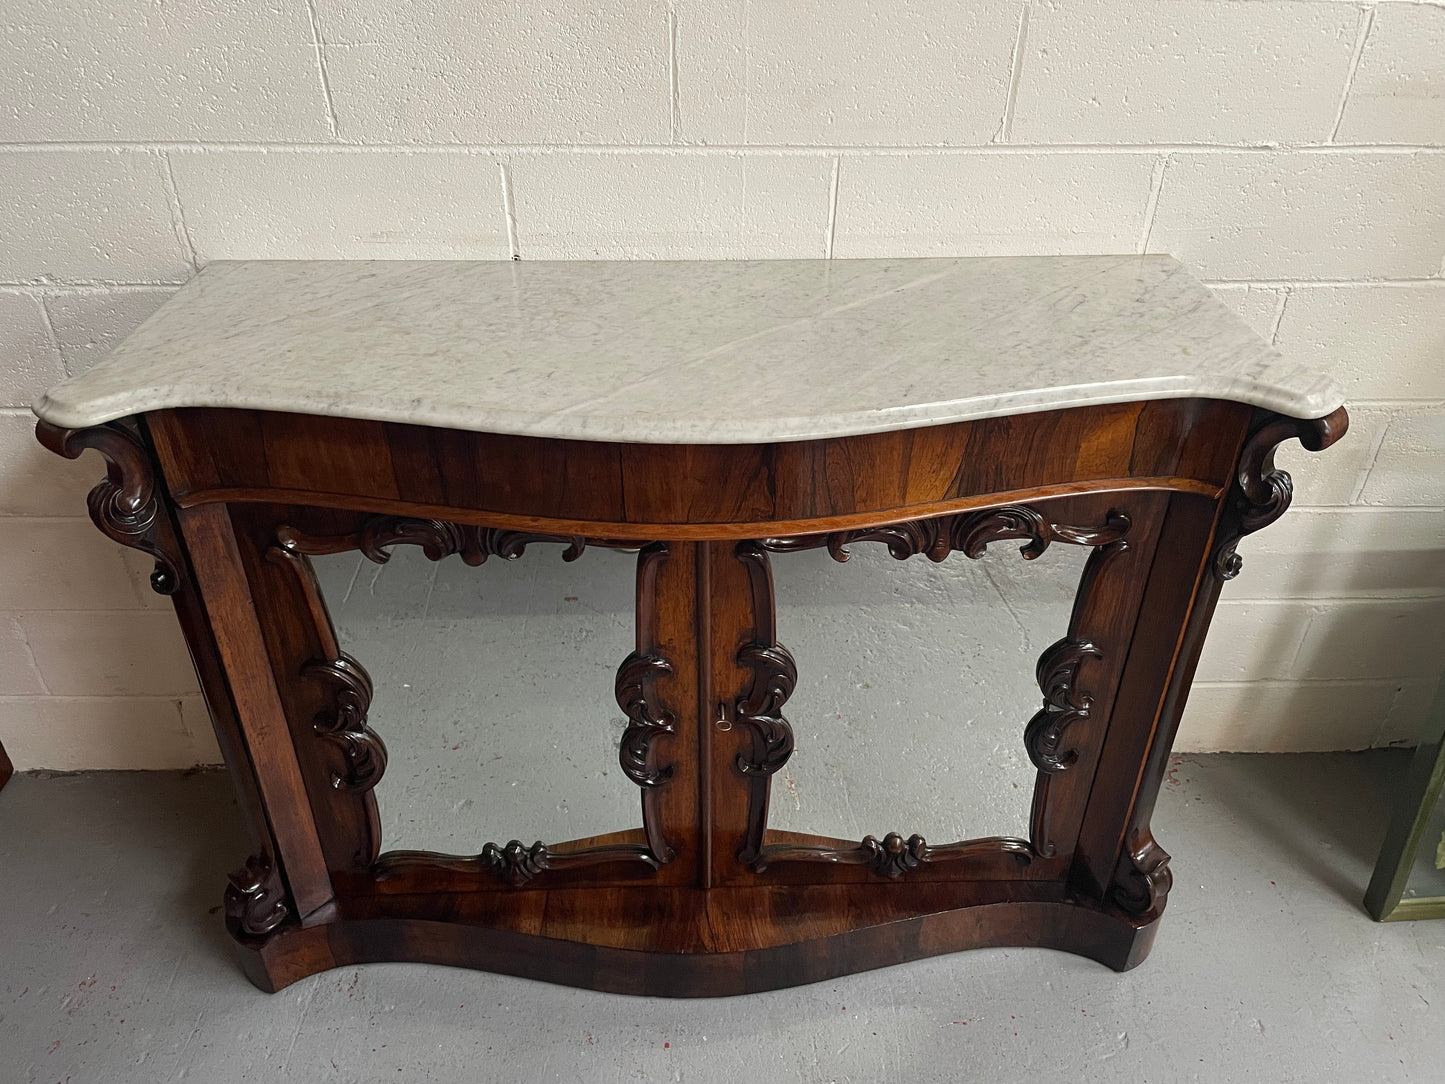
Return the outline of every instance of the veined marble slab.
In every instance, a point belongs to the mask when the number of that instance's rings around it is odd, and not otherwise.
[[[56,426],[81,427],[162,408],[196,406],[266,409],[548,437],[652,443],[745,443],[833,437],[1090,404],[1182,397],[1233,399],[1303,418],[1324,416],[1342,403],[1339,390],[1315,371],[1288,363],[1170,256],[1117,256],[742,262],[553,262],[244,261],[211,263],[99,365],[43,394],[33,409]]]

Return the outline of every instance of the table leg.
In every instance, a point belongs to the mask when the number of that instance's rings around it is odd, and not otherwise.
[[[241,727],[231,685],[208,614],[201,600],[188,552],[163,489],[145,429],[116,423],[80,430],[61,429],[42,422],[37,425],[37,437],[48,449],[73,460],[89,448],[98,451],[107,462],[107,475],[89,494],[88,504],[92,520],[103,533],[122,544],[145,552],[157,560],[150,586],[171,599],[203,691],[221,751],[233,783],[243,821],[252,842],[252,854],[231,878],[224,897],[227,926],[236,937],[261,937],[274,930],[297,909],[277,858],[278,850],[249,745]]]

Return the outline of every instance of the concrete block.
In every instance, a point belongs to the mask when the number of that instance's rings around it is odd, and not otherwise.
[[[102,534],[86,516],[46,517],[0,516],[0,551],[7,555],[6,575],[0,579],[0,610],[117,610],[150,608],[141,593],[143,581],[135,574],[125,556],[129,551]],[[143,555],[136,554],[147,575],[154,562]]]
[[[1281,320],[1277,345],[1281,351],[1312,367],[1327,369],[1351,399],[1445,399],[1445,284],[1342,287],[1310,286],[1293,289]]]
[[[1445,144],[1445,8],[1434,4],[1385,3],[1375,5],[1373,23],[1350,89],[1335,142],[1365,143]]]
[[[0,515],[85,516],[85,498],[89,491],[105,474],[104,461],[97,455],[87,452],[79,462],[66,460],[43,448],[34,437],[35,418],[28,410],[0,411]]]
[[[500,171],[494,158],[470,153],[414,153],[391,151],[212,151],[172,154],[172,167],[190,235],[202,259],[495,259],[509,257]]]
[[[198,697],[130,697],[0,696],[0,738],[18,770],[178,770],[219,761],[212,735],[193,729],[206,710]]]
[[[670,123],[668,6],[660,0],[625,0],[605,5],[494,3],[470,11],[440,0],[400,5],[373,0],[318,0],[317,7],[341,138],[360,142],[565,143],[615,144],[668,142]]]
[[[25,407],[44,390],[64,376],[60,355],[45,323],[45,315],[40,297],[19,293],[0,293],[0,407]]]
[[[1153,157],[1148,155],[1027,153],[1023,154],[887,155],[842,158],[840,171],[834,256],[871,257],[1069,254],[1134,252],[1137,246],[1150,191]]]
[[[1445,155],[1223,151],[1172,155],[1164,175],[1148,251],[1173,253],[1200,276],[1212,279],[1337,279],[1429,277],[1440,273],[1445,248]]]
[[[171,287],[98,290],[47,295],[44,301],[66,371],[70,375],[77,375],[102,359],[168,299],[175,292]]]
[[[519,244],[524,259],[712,259],[821,257],[825,252],[832,159],[825,157],[558,153],[517,157],[510,162]]]
[[[1363,503],[1392,506],[1445,506],[1445,408],[1436,404],[1428,407],[1400,411],[1391,418],[1360,497]]]
[[[1196,143],[1326,142],[1331,132],[1356,39],[1358,11],[1351,5],[1275,3],[1225,4],[1136,3],[1123,6],[1103,0],[1063,0],[1032,4],[1013,125],[1013,140],[1026,143]]]
[[[1227,284],[1212,287],[1213,292],[1266,341],[1271,341],[1281,298],[1285,291],[1281,288],[1269,287],[1250,284]]]
[[[0,615],[0,696],[20,694],[43,694],[47,692],[43,680],[32,656],[21,625],[13,614]]]
[[[111,697],[117,696],[196,695],[199,687],[174,615],[165,611],[24,611],[18,617],[47,690],[56,695]]]
[[[1248,602],[1222,601],[1217,608],[1208,633],[1196,676],[1199,681],[1255,681],[1288,677],[1306,630],[1318,608],[1307,603],[1291,601],[1260,601]]]
[[[1174,748],[1177,753],[1202,752],[1296,752],[1370,748],[1393,707],[1398,685],[1387,681],[1333,682],[1283,682],[1199,683],[1191,691]]]
[[[1279,522],[1242,540],[1237,550],[1244,560],[1242,573],[1224,586],[1226,600],[1296,598],[1333,599],[1351,596],[1427,595],[1445,593],[1445,511],[1431,509],[1353,508],[1292,508]]]
[[[677,53],[680,131],[684,141],[714,144],[855,145],[959,145],[988,143],[999,132],[1005,109],[1020,9],[1018,4],[879,5],[856,0],[769,4],[685,0],[677,6]]]
[[[219,4],[202,0],[92,4],[79,0],[7,0],[0,22],[0,141],[134,141],[200,139],[243,140],[329,139],[327,107],[304,3]]]
[[[1290,676],[1317,680],[1407,678],[1423,681],[1437,680],[1445,667],[1445,596],[1425,599],[1340,600],[1312,615]]]
[[[104,279],[125,282],[180,282],[193,272],[173,226],[164,180],[164,161],[155,154],[137,151],[44,150],[0,149],[0,190],[7,194],[0,202],[0,281],[81,280]]]

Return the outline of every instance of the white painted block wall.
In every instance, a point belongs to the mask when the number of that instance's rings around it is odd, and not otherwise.
[[[1025,4],[838,0],[615,0],[612,4],[369,0],[7,0],[0,8],[0,711],[0,735],[19,767],[180,767],[217,756],[169,606],[145,588],[146,561],[105,541],[82,517],[98,462],[65,463],[34,444],[27,404],[44,385],[91,365],[206,261],[219,258],[742,258],[970,254],[1173,252],[1292,357],[1331,370],[1348,388],[1354,425],[1347,440],[1321,457],[1281,456],[1297,472],[1297,506],[1281,523],[1244,543],[1245,571],[1225,592],[1180,737],[1186,750],[1350,749],[1410,739],[1445,658],[1445,12],[1440,3],[1279,0],[1031,0]]]

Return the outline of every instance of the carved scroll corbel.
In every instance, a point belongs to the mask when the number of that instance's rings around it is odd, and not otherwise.
[[[149,583],[158,594],[172,595],[182,586],[184,563],[175,530],[168,513],[162,509],[154,464],[138,432],[118,422],[82,429],[64,429],[42,421],[36,427],[37,438],[49,451],[74,460],[87,448],[96,450],[107,460],[107,476],[90,491],[87,502],[92,520],[103,533],[120,544],[143,551],[156,559],[156,564]]]
[[[285,891],[278,871],[269,855],[262,853],[249,857],[243,868],[231,874],[223,899],[223,908],[227,930],[235,939],[264,937],[283,923],[289,914]]]
[[[1114,899],[1124,911],[1132,915],[1156,914],[1162,911],[1172,884],[1172,874],[1169,868],[1169,855],[1147,831],[1131,839],[1127,850],[1121,859],[1113,890]]]
[[[1275,416],[1251,432],[1241,451],[1225,521],[1221,526],[1212,561],[1214,572],[1222,581],[1234,578],[1241,571],[1242,559],[1236,552],[1237,543],[1245,536],[1271,524],[1287,510],[1293,497],[1292,479],[1287,472],[1275,466],[1274,458],[1278,445],[1294,437],[1309,451],[1321,451],[1338,441],[1348,429],[1348,417],[1343,407],[1323,418],[1307,420]]]

